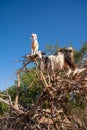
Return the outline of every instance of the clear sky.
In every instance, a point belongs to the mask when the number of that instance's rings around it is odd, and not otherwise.
[[[7,86],[11,85],[14,80],[16,77],[14,75],[17,69],[18,70],[21,66],[21,64],[15,62],[16,59],[20,59],[23,55],[30,53],[31,49],[31,42],[30,37],[32,33],[36,33],[38,37],[38,41],[40,45],[39,50],[44,50],[46,46],[46,45],[55,44],[57,40],[58,42],[59,40],[59,46],[62,47],[68,46],[71,42],[75,49],[79,49],[82,45],[82,42],[87,41],[87,0],[0,0],[0,90],[4,90]],[[10,76],[13,76],[13,77],[10,78]]]

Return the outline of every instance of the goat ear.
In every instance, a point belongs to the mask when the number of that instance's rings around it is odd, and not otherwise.
[[[60,51],[60,48],[57,50]]]
[[[35,33],[36,40],[38,40],[37,35]]]

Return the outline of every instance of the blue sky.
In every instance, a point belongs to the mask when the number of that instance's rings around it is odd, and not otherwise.
[[[5,89],[9,86],[13,84],[14,79],[16,78],[15,73],[21,66],[21,64],[15,62],[16,59],[20,59],[23,55],[30,53],[31,49],[31,42],[30,37],[32,33],[36,33],[38,37],[39,47],[40,50],[44,50],[46,46],[46,45],[55,44],[57,40],[59,42],[58,46],[63,47],[68,46],[71,42],[74,48],[74,49],[78,49],[82,46],[82,42],[87,41],[87,0],[0,0],[0,51],[0,90],[4,90]]]

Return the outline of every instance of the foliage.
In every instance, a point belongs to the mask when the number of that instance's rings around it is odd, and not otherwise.
[[[47,45],[45,51],[46,49],[46,53],[49,54],[47,55],[54,54],[58,51],[59,47],[58,44],[54,44],[56,45]]]
[[[84,42],[82,48],[81,46],[80,50],[76,51],[78,50],[75,50],[75,56],[74,54],[75,58],[75,61],[80,67],[83,61],[83,58],[87,58],[87,42]]]
[[[85,103],[84,99],[84,95],[80,93],[75,93],[72,91],[73,92],[69,92],[71,93],[67,95],[66,94],[67,102],[65,102],[64,101],[63,106],[65,113],[69,114],[73,112],[71,111],[79,111],[79,112],[83,110],[84,110],[87,105],[87,103]]]
[[[6,90],[11,97],[11,99],[14,103],[14,101],[16,94],[17,85],[14,85],[10,87]]]
[[[8,105],[7,105],[2,102],[0,102],[0,116],[4,115],[8,110],[9,109]],[[0,91],[0,93],[1,95],[5,94],[5,92]],[[2,96],[5,100],[7,98]]]
[[[20,85],[19,100],[19,104],[26,108],[27,107],[28,107],[35,102],[36,102],[37,99],[41,92],[41,88],[42,90],[40,82],[38,82],[38,80],[37,76],[34,72],[34,68],[33,68],[28,72],[22,72],[20,75],[20,80],[21,84]],[[15,85],[11,87],[8,88],[8,92],[10,96],[11,94],[11,98],[14,103],[14,101],[16,96],[17,82],[18,81],[15,81]]]
[[[1,116],[7,112],[9,108],[6,104],[0,102],[0,114]]]
[[[24,106],[28,106],[34,102],[35,102],[41,91],[41,87],[39,86],[41,86],[39,82],[38,81],[37,77],[33,71],[25,73],[23,73],[21,75],[21,82],[20,97],[19,102]]]

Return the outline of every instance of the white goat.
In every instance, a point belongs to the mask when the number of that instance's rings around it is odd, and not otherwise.
[[[34,55],[38,52],[39,44],[37,40],[37,35],[36,34],[32,34],[31,36],[32,40],[31,53],[31,55]]]
[[[51,55],[47,57],[44,58],[42,62],[41,60],[40,67],[40,68],[43,72],[44,69],[48,74],[49,76],[53,76],[51,75],[55,73],[53,72],[60,72],[58,71],[63,70],[67,69],[68,73],[67,71],[66,76],[68,76],[69,77],[73,69],[73,72],[74,70],[73,77],[77,72],[77,67],[75,63],[73,61],[71,57],[68,53],[68,50],[66,49],[60,49],[57,54],[58,55]]]

